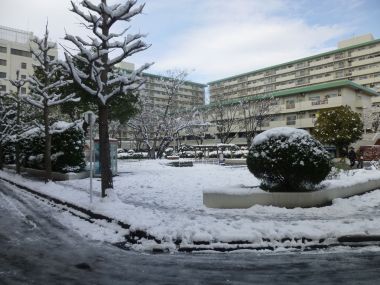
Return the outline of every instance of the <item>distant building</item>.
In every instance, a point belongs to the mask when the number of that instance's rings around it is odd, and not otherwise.
[[[245,73],[214,81],[209,83],[210,99],[210,103],[221,100],[228,100],[290,89],[295,88],[330,82],[343,79],[352,81],[367,88],[371,88],[378,92],[380,91],[380,39],[375,40],[371,34],[369,34],[338,42],[338,49],[308,57]]]
[[[373,99],[380,97],[378,93],[371,89],[362,86],[348,80],[340,80],[336,81],[289,89],[270,93],[277,99],[270,114],[269,119],[264,121],[262,126],[261,131],[277,127],[282,127],[286,126],[290,127],[301,128],[311,132],[314,126],[319,111],[341,106],[348,106],[354,111],[358,113],[362,116],[371,107]],[[246,145],[246,135],[244,130],[238,120],[236,120],[237,124],[235,129],[236,131],[230,135],[235,137],[232,143]],[[209,137],[218,136],[217,130],[211,126],[207,135]],[[236,103],[239,99],[225,101],[226,105]],[[215,139],[208,141],[206,139],[205,143],[212,143]],[[238,114],[237,118],[241,118],[242,114]]]
[[[15,91],[14,87],[10,84],[9,79],[16,79],[16,73],[19,69],[21,78],[27,78],[27,76],[33,74],[33,64],[38,63],[34,60],[30,49],[32,44],[30,40],[33,38],[33,33],[31,32],[0,26],[0,92],[11,91],[11,90]],[[50,57],[54,58],[58,57],[58,49],[52,49]],[[21,89],[22,93],[27,94],[27,85]]]
[[[179,90],[178,94],[176,94],[176,102],[179,108],[187,109],[192,108],[197,106],[201,106],[205,104],[205,89],[206,85],[190,81],[185,81]],[[143,77],[147,80],[146,81],[142,88],[141,92],[144,92],[151,97],[151,101],[154,106],[165,107],[169,96],[165,93],[164,86],[165,81],[169,79],[163,75],[157,75],[149,73],[143,73]],[[128,73],[134,70],[134,66],[132,63],[122,62],[116,67],[125,72]]]
[[[145,78],[145,82],[140,91],[140,95],[146,95],[149,100],[144,103],[149,103],[148,108],[162,108],[162,111],[168,105],[169,95],[165,90],[165,83],[171,79],[163,75],[159,75],[148,73],[143,73],[143,77]],[[175,95],[173,100],[171,103],[173,107],[180,109],[192,110],[195,107],[203,106],[205,103],[205,89],[206,85],[186,80]],[[126,128],[120,135],[123,142],[122,147],[133,148],[135,142],[133,132],[130,128]],[[129,73],[134,70],[134,65],[126,62],[122,62],[116,66],[121,72]]]
[[[375,40],[371,34],[369,34],[338,42],[338,49],[331,51],[285,63],[214,81],[209,83],[210,103],[221,102],[228,105],[243,99],[249,100],[269,93],[278,99],[270,120],[265,121],[260,131],[276,127],[289,126],[312,131],[318,111],[346,105],[363,117],[373,103],[380,102],[380,39]],[[237,125],[235,136],[234,143],[246,144],[244,129]],[[215,128],[209,128],[209,136],[218,135]]]

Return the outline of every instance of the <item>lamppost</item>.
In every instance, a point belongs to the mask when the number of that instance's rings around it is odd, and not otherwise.
[[[94,154],[93,147],[93,136],[92,138],[93,132],[93,127],[95,123],[96,119],[96,115],[91,111],[88,111],[83,114],[83,117],[85,121],[89,126],[90,140],[90,202],[91,204],[93,200],[92,195],[93,197],[93,189],[92,185],[93,175],[93,152]]]

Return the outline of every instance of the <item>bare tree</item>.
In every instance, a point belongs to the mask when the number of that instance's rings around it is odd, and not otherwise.
[[[135,131],[136,139],[142,139],[148,148],[150,158],[161,158],[165,150],[181,132],[191,127],[205,124],[198,115],[200,114],[195,110],[180,108],[179,95],[179,90],[184,83],[187,73],[181,70],[169,70],[161,79],[161,84],[164,90],[165,102],[163,105],[156,105],[154,101],[154,97],[150,94],[146,92],[140,93],[140,110],[139,114],[129,121],[128,125]]]
[[[34,74],[28,78],[31,94],[25,94],[21,95],[22,100],[36,108],[42,110],[43,115],[45,142],[44,160],[45,168],[45,182],[46,182],[52,179],[51,146],[51,134],[50,130],[51,120],[51,108],[69,101],[77,102],[80,98],[75,98],[75,94],[64,95],[58,91],[70,83],[63,75],[63,65],[57,60],[50,57],[50,51],[56,47],[55,44],[48,41],[48,29],[46,24],[46,26],[44,37],[41,39],[35,37],[31,40],[36,46],[36,48],[31,48],[31,51],[38,63],[38,65],[34,66]]]
[[[239,117],[239,111],[241,110],[241,106],[239,101],[233,102],[228,102],[218,101],[211,104],[207,107],[205,112],[207,117],[211,124],[215,126],[219,139],[222,144],[227,144],[231,142],[235,137],[239,129],[241,123],[241,119]]]
[[[380,126],[380,106],[376,105],[374,105],[370,107],[365,109],[365,112],[363,112],[363,117],[364,131],[370,130],[375,133],[377,132]]]
[[[137,15],[142,13],[144,5],[136,6],[137,0],[130,0],[126,1],[122,4],[108,5],[106,0],[101,0],[101,4],[95,5],[90,0],[83,0],[81,3],[85,11],[80,10],[78,6],[71,1],[72,7],[71,11],[80,16],[84,22],[84,26],[92,32],[93,36],[86,40],[78,36],[66,35],[65,39],[72,43],[77,48],[79,53],[75,54],[69,53],[66,48],[65,55],[71,75],[84,91],[93,96],[97,103],[98,110],[98,114],[100,149],[101,181],[102,197],[106,197],[106,189],[113,188],[113,182],[111,168],[109,148],[110,147],[109,140],[108,119],[109,115],[109,102],[116,96],[124,94],[130,91],[135,91],[143,84],[143,80],[141,76],[142,71],[148,68],[151,64],[146,64],[127,75],[118,75],[114,74],[114,66],[134,54],[147,49],[149,46],[141,39],[145,36],[139,33],[135,34],[129,34],[121,40],[117,40],[124,35],[129,28],[126,29],[120,33],[114,33],[110,30],[119,22],[130,22]],[[112,59],[110,53],[115,55]],[[83,68],[88,72],[82,72]]]
[[[246,135],[247,142],[247,146],[250,146],[255,135],[261,130],[265,123],[268,123],[273,115],[277,107],[276,108],[277,99],[272,95],[262,95],[264,96],[259,96],[244,98],[240,102],[243,115],[242,118],[242,125],[245,131]]]

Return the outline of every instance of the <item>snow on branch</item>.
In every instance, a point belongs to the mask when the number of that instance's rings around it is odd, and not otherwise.
[[[137,1],[133,0],[126,1],[122,4],[109,5],[104,1],[97,5],[88,0],[81,1],[81,4],[85,10],[84,12],[72,1],[72,11],[80,16],[86,22],[85,26],[92,31],[95,37],[89,37],[87,41],[78,36],[74,36],[66,34],[65,39],[73,44],[78,50],[78,54],[71,54],[66,48],[65,55],[68,69],[74,81],[86,92],[97,98],[104,106],[113,96],[124,94],[129,91],[133,91],[139,88],[145,82],[140,74],[152,64],[146,64],[132,73],[126,75],[110,76],[115,68],[115,65],[134,54],[151,47],[141,39],[146,36],[139,33],[125,36],[122,40],[118,40],[129,28],[124,29],[121,33],[114,33],[110,30],[117,21],[125,21],[129,22],[132,18],[142,12],[144,5],[136,6]],[[117,55],[111,58],[110,53]]]
[[[63,75],[65,71],[63,68],[64,64],[56,60],[51,57],[51,50],[55,48],[55,44],[49,42],[48,37],[49,33],[47,25],[43,39],[35,38],[31,41],[36,44],[36,47],[31,47],[31,51],[35,56],[39,64],[35,66],[35,73],[26,80],[30,85],[31,94],[24,94],[20,96],[22,100],[37,108],[42,109],[61,104],[69,101],[78,102],[80,98],[75,98],[75,94],[64,95],[61,89],[71,83],[71,80],[65,79]]]

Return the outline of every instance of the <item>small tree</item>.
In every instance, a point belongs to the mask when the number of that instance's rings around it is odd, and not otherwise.
[[[250,146],[254,137],[262,128],[266,122],[269,122],[276,108],[276,104],[277,100],[273,95],[265,95],[261,96],[257,96],[241,100],[241,104],[243,115],[243,126],[246,134],[247,142],[247,146]]]
[[[49,35],[47,25],[46,27],[44,37],[40,39],[36,37],[31,40],[37,47],[30,50],[38,62],[38,65],[34,66],[34,74],[28,78],[31,94],[27,94],[21,95],[22,100],[36,108],[42,110],[43,114],[43,119],[45,139],[44,164],[45,164],[45,182],[46,182],[52,179],[51,146],[51,134],[50,130],[51,120],[51,109],[54,107],[69,101],[79,101],[79,98],[75,98],[75,94],[65,95],[59,91],[70,83],[62,76],[64,68],[59,61],[50,57],[50,51],[57,46],[47,40]]]
[[[313,133],[317,139],[319,139],[322,143],[329,144],[336,146],[338,158],[343,150],[347,152],[350,144],[355,142],[361,138],[363,133],[363,123],[359,114],[351,110],[349,106],[341,106],[336,108],[327,110],[323,110],[318,113],[318,115]]]
[[[227,144],[231,142],[234,138],[236,133],[239,129],[240,120],[238,116],[241,109],[241,106],[239,102],[230,103],[221,101],[216,102],[209,105],[205,112],[208,119],[212,125],[215,125],[219,139],[222,144]]]
[[[364,129],[365,131],[370,130],[375,133],[378,131],[380,124],[380,106],[375,105],[366,109],[364,113],[363,111],[363,119]]]
[[[106,0],[101,0],[101,4],[95,5],[89,0],[82,0],[81,5],[85,8],[86,12],[83,11],[71,0],[72,7],[71,11],[80,16],[85,21],[84,26],[90,30],[93,34],[87,41],[78,36],[66,35],[65,39],[72,43],[78,49],[76,54],[71,54],[66,50],[65,55],[69,70],[75,82],[87,93],[95,100],[98,110],[98,115],[100,150],[101,182],[102,197],[106,197],[106,189],[113,188],[113,182],[111,168],[109,134],[108,121],[109,123],[109,105],[112,100],[118,96],[139,89],[144,81],[140,74],[151,65],[147,64],[127,75],[120,74],[115,76],[114,69],[115,65],[134,54],[147,49],[149,46],[141,39],[145,36],[139,33],[135,34],[129,34],[121,41],[117,39],[124,35],[128,28],[120,33],[112,33],[112,28],[119,22],[129,22],[137,15],[142,13],[144,5],[136,6],[137,0],[132,0],[124,1],[123,4],[108,5]],[[115,56],[111,59],[111,53]],[[86,72],[82,72],[83,68]]]
[[[200,126],[205,124],[199,116],[197,110],[188,110],[180,108],[179,97],[179,90],[184,83],[187,73],[181,70],[168,70],[165,76],[161,77],[161,82],[164,90],[165,100],[164,105],[157,106],[154,102],[154,98],[146,92],[141,93],[139,102],[140,108],[139,114],[129,121],[128,126],[135,131],[135,139],[143,140],[149,150],[150,158],[162,157],[166,148],[173,142],[180,132],[195,126]]]
[[[15,94],[6,93],[6,96],[10,99],[14,101],[16,105],[16,109],[15,136],[15,155],[16,169],[16,173],[20,174],[20,170],[21,166],[20,161],[20,150],[19,135],[31,127],[30,122],[26,122],[28,115],[24,113],[25,109],[23,105],[23,102],[21,98],[21,89],[28,82],[24,79],[20,78],[20,72],[18,69],[16,72],[16,80],[10,80],[10,82],[16,89]]]
[[[9,142],[14,134],[15,133],[16,117],[16,104],[12,102],[10,103],[6,103],[0,96],[0,169],[4,168],[3,167],[4,157],[4,150],[5,144]]]

